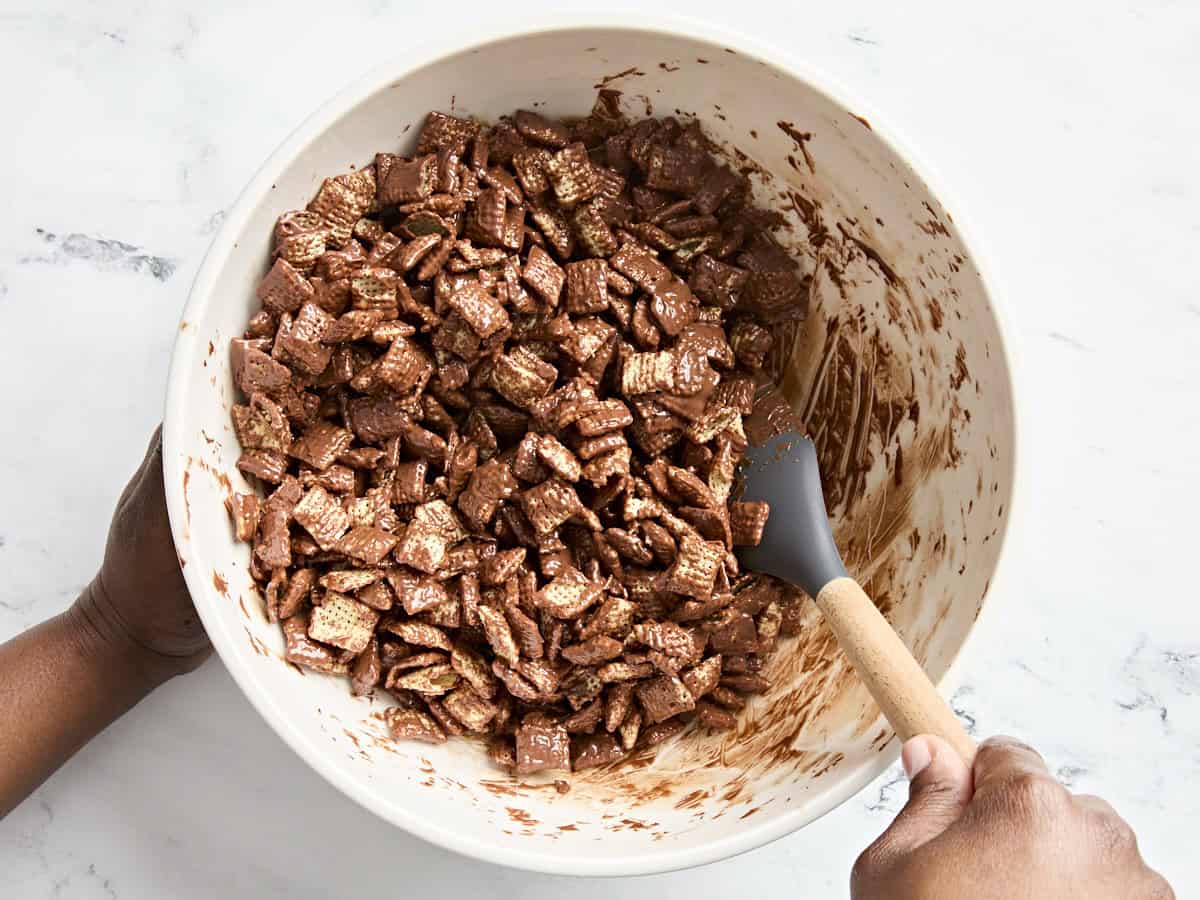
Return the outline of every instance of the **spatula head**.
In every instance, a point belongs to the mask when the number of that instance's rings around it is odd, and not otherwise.
[[[832,580],[847,574],[832,536],[824,502],[815,448],[810,440],[795,431],[773,437],[763,444],[747,451],[742,471],[742,501],[767,501],[771,508],[760,545],[738,549],[738,558],[745,568],[765,572],[797,585],[814,597]]]

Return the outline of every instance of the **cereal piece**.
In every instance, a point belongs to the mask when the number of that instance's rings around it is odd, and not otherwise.
[[[371,334],[373,329],[380,323],[383,313],[377,309],[356,309],[342,314],[328,329],[324,338],[325,343],[335,344],[361,340]]]
[[[517,644],[521,655],[531,660],[538,660],[545,656],[545,643],[538,624],[517,605],[513,602],[507,602],[504,607],[504,613]]]
[[[503,584],[518,573],[524,564],[526,553],[524,546],[500,551],[484,560],[479,570],[479,574],[482,584],[492,586]]]
[[[627,682],[618,682],[610,685],[607,689],[605,696],[605,707],[604,726],[606,731],[611,732],[615,731],[627,717],[632,707],[634,694],[634,684]]]
[[[386,177],[380,179],[378,194],[380,204],[387,206],[396,205],[427,198],[434,192],[438,178],[436,154],[427,154],[411,160],[394,159],[388,167]]]
[[[274,613],[276,619],[281,620],[289,619],[297,614],[309,596],[316,581],[316,570],[309,568],[302,568],[294,571],[288,580],[285,588],[280,592],[275,610],[268,604],[268,614]]]
[[[739,363],[752,371],[760,370],[764,364],[766,355],[774,344],[771,332],[749,320],[741,319],[733,325],[729,335],[729,343]]]
[[[678,719],[671,720],[650,725],[642,730],[636,741],[637,747],[641,749],[651,748],[660,744],[680,733],[685,727],[685,723]]]
[[[715,652],[723,654],[736,654],[754,652],[758,647],[758,638],[756,624],[751,616],[735,608],[726,609],[717,623],[710,628],[710,645]]]
[[[402,434],[405,451],[415,455],[427,458],[436,465],[443,465],[447,449],[446,441],[438,435],[410,421],[403,427]]]
[[[578,204],[571,212],[570,217],[571,226],[581,248],[590,256],[607,257],[617,251],[618,243],[612,229],[601,213],[597,199]]]
[[[582,468],[582,477],[596,485],[604,484],[611,477],[615,475],[623,476],[629,474],[630,470],[631,450],[627,447],[621,447],[595,458]]]
[[[430,112],[426,118],[419,135],[416,150],[417,154],[435,153],[443,149],[461,158],[465,152],[468,145],[480,132],[480,124],[471,120],[448,115],[438,112]]]
[[[549,307],[556,307],[566,279],[565,271],[541,248],[534,246],[530,250],[527,260],[521,272],[521,278]]]
[[[349,449],[353,441],[353,433],[328,422],[322,421],[310,427],[290,446],[289,455],[302,461],[318,470],[324,470],[332,466],[340,454]]]
[[[733,545],[740,546],[756,546],[760,544],[770,511],[769,503],[761,501],[754,502],[736,502],[729,505],[729,520]]]
[[[519,651],[509,625],[503,614],[497,610],[487,605],[479,605],[478,611],[488,643],[499,658],[504,660],[511,666],[515,666],[519,658]]]
[[[550,120],[535,112],[527,110],[518,110],[514,116],[513,121],[519,133],[524,137],[534,143],[554,148],[564,148],[570,140],[569,132],[566,127],[559,123]]]
[[[538,456],[552,472],[565,480],[571,482],[578,481],[581,476],[581,465],[573,453],[552,435],[544,434],[538,438],[537,449]]]
[[[498,459],[492,459],[484,463],[473,471],[466,489],[458,498],[458,507],[470,526],[476,531],[483,531],[494,516],[501,501],[511,497],[518,486],[509,466]]]
[[[558,373],[556,369],[523,346],[518,346],[512,351],[497,358],[492,369],[492,385],[508,401],[523,409],[529,409],[552,389]]]
[[[562,725],[570,734],[593,733],[603,718],[603,703],[597,699],[583,707],[562,721]]]
[[[442,702],[446,710],[471,731],[478,733],[486,731],[489,724],[495,717],[499,711],[497,706],[478,694],[470,687],[463,686],[458,688],[446,696]]]
[[[546,165],[545,170],[560,207],[568,209],[594,196],[599,192],[600,184],[596,170],[589,158],[586,147],[581,143],[573,143],[556,152]]]
[[[371,639],[366,649],[359,654],[351,668],[352,692],[355,696],[361,696],[368,695],[379,684],[382,670],[377,641]]]
[[[645,715],[645,724],[654,724],[695,708],[695,700],[681,680],[675,676],[663,675],[638,684],[634,690]]]
[[[654,561],[654,555],[642,541],[635,535],[623,529],[614,527],[605,530],[604,537],[608,545],[623,558],[640,565],[646,565]]]
[[[638,526],[655,558],[662,564],[668,565],[673,562],[677,554],[676,542],[669,532],[659,523],[651,520],[644,520]]]
[[[317,195],[308,205],[308,210],[321,216],[329,235],[329,243],[335,247],[344,247],[350,239],[355,224],[369,208],[374,199],[375,185],[371,184],[368,192],[365,184],[348,175],[325,179]]]
[[[562,351],[579,363],[584,363],[593,358],[607,345],[611,344],[616,332],[612,326],[598,318],[589,317],[576,320],[573,324],[571,333],[561,346]]]
[[[594,734],[583,736],[575,741],[572,749],[573,769],[576,773],[588,769],[602,767],[617,762],[625,756],[625,751],[610,734]]]
[[[291,211],[285,213],[277,220],[274,233],[275,241],[275,254],[286,261],[298,270],[304,272],[310,271],[317,259],[325,252],[328,233],[320,216],[309,211]]]
[[[337,654],[329,648],[309,638],[307,632],[309,625],[307,616],[301,613],[281,621],[285,639],[285,650],[284,657],[288,662],[328,674],[346,674],[349,670],[348,664]]]
[[[693,506],[706,507],[717,507],[718,504],[707,484],[691,471],[674,466],[667,466],[665,470],[667,479],[673,493],[685,503]]]
[[[634,708],[627,716],[618,728],[618,734],[622,747],[628,751],[633,749],[640,734],[642,723],[642,713]]]
[[[531,704],[543,703],[545,700],[534,686],[526,679],[499,659],[492,661],[492,671],[503,683],[508,692],[515,698]]]
[[[651,291],[657,284],[671,278],[670,270],[647,250],[629,242],[612,255],[609,261],[613,268],[630,279],[645,291]]]
[[[397,252],[393,255],[392,263],[399,272],[409,272],[427,257],[435,253],[439,247],[445,244],[446,250],[438,256],[440,263],[444,263],[448,259],[453,247],[453,242],[448,243],[436,234],[426,234],[415,238],[406,244]],[[416,275],[417,280],[428,280],[422,277],[422,272],[418,271]],[[429,273],[429,278],[434,273]]]
[[[523,150],[513,156],[513,166],[521,187],[526,195],[534,197],[545,193],[550,187],[547,171],[552,156],[546,149],[540,147]]]
[[[524,774],[546,770],[570,770],[569,739],[566,729],[557,725],[527,723],[520,726],[516,733],[516,768],[519,773]]]
[[[562,693],[572,710],[578,710],[589,704],[601,695],[604,684],[594,670],[590,668],[577,668],[573,669],[562,683]]]
[[[231,342],[231,358],[234,382],[241,391],[248,396],[252,396],[256,393],[273,394],[291,385],[291,373],[285,365],[273,359],[252,341],[236,339]]]
[[[253,494],[234,493],[230,499],[229,510],[234,526],[235,539],[241,542],[248,542],[253,540],[260,521],[261,509],[259,498]]]
[[[596,437],[582,440],[575,446],[575,451],[579,459],[588,461],[598,456],[626,446],[627,442],[623,434],[619,432],[610,432]]]
[[[339,593],[331,591],[326,593],[321,605],[313,608],[307,630],[309,637],[324,644],[331,644],[356,654],[362,652],[370,642],[372,633],[378,621],[378,613],[354,599]]]
[[[688,283],[694,294],[704,302],[725,309],[732,309],[736,305],[738,297],[749,280],[750,272],[744,269],[721,262],[705,253],[697,256],[694,262]]]
[[[306,302],[289,326],[286,315],[281,322],[275,341],[275,350],[283,360],[308,375],[320,375],[330,363],[333,350],[322,343],[334,321],[333,317],[314,303]]]
[[[770,688],[770,683],[763,676],[751,673],[736,675],[723,675],[720,686],[747,693],[766,693]]]
[[[409,644],[443,650],[449,652],[454,647],[448,637],[439,629],[431,625],[413,621],[393,622],[388,625],[388,630],[393,632]]]
[[[654,671],[654,666],[648,662],[633,663],[626,661],[617,661],[602,665],[597,671],[597,676],[604,682],[635,681],[651,675]]]
[[[390,269],[371,265],[356,269],[349,277],[350,301],[355,306],[352,312],[365,313],[374,313],[376,320],[389,314],[395,316],[397,309],[397,291],[400,286],[400,276]],[[337,326],[329,331],[326,341],[330,341],[332,337],[341,337],[343,328],[348,328],[350,322],[345,326]],[[360,327],[366,323],[365,318],[349,320]],[[338,322],[347,317],[342,315]]]
[[[672,622],[642,622],[633,627],[632,636],[633,640],[655,650],[671,656],[679,657],[686,661],[698,661],[703,651],[704,645],[702,636],[683,628]]]
[[[425,500],[428,487],[427,482],[429,463],[425,458],[413,461],[402,463],[397,466],[395,479],[393,485],[393,500],[397,503],[421,503]]]
[[[651,319],[648,300],[644,297],[640,297],[637,301],[631,314],[630,329],[635,345],[640,349],[648,351],[656,349],[663,343],[663,337],[661,332]]]
[[[495,697],[497,689],[496,681],[486,661],[482,655],[461,642],[455,642],[450,661],[453,668],[474,690],[480,696],[490,699]]]
[[[560,259],[566,259],[570,257],[574,249],[574,236],[571,230],[571,225],[565,214],[557,209],[532,205],[529,211],[530,217],[541,232],[547,243]]]
[[[602,259],[588,259],[566,264],[565,269],[567,295],[566,310],[573,315],[585,315],[604,311],[608,305],[607,278],[609,271],[607,263]]]
[[[446,554],[448,547],[465,538],[466,534],[453,511],[444,501],[439,499],[417,506],[396,551],[397,561],[423,572],[432,573],[437,571]]]
[[[590,666],[609,661],[616,658],[621,654],[623,647],[622,643],[610,637],[602,635],[597,635],[583,642],[562,648],[562,654],[568,661],[578,665]]]
[[[332,550],[350,527],[349,518],[336,498],[318,485],[308,491],[296,506],[293,513],[295,519],[313,538],[322,550]]]
[[[765,654],[774,649],[776,642],[781,631],[783,614],[781,604],[773,600],[759,616],[756,623],[758,642],[758,652]]]
[[[436,695],[430,694],[421,695],[420,700],[431,715],[448,735],[459,737],[466,735],[468,731],[452,716],[446,710]]]
[[[399,539],[395,536],[374,526],[360,526],[354,528],[340,539],[334,548],[340,552],[371,565],[378,565],[396,545]]]
[[[403,393],[423,385],[433,373],[432,362],[426,353],[410,340],[404,337],[400,337],[393,341],[385,355],[379,361],[378,377],[395,391]]]
[[[453,689],[459,682],[459,677],[447,663],[441,663],[407,671],[394,679],[389,676],[390,688],[412,691],[419,694],[437,696]]]
[[[436,720],[426,712],[413,708],[392,707],[385,710],[383,714],[392,738],[397,740],[408,739],[423,741],[429,743],[439,744],[446,742],[446,734]]]
[[[530,682],[543,697],[549,697],[558,689],[559,679],[555,669],[549,663],[542,660],[530,660],[522,659],[517,663],[516,668],[520,675]]]
[[[520,496],[520,503],[525,514],[539,535],[546,535],[562,524],[582,508],[577,495],[570,485],[558,478],[550,478],[538,485],[523,492]]]
[[[428,575],[418,575],[402,568],[388,571],[387,576],[388,582],[403,606],[406,613],[411,616],[435,609],[446,603],[450,597],[443,583]]]
[[[393,593],[383,581],[375,581],[358,590],[355,598],[378,611],[388,611],[393,608],[395,600]]]
[[[355,592],[380,581],[384,576],[382,571],[378,569],[338,569],[321,576],[318,583],[328,590],[340,593],[350,593]]]
[[[374,245],[384,238],[387,233],[378,220],[363,217],[355,223],[352,233],[353,237],[364,243]],[[315,216],[315,214],[305,212],[304,215]]]
[[[678,555],[667,574],[666,588],[676,593],[704,599],[711,595],[716,573],[725,556],[725,547],[721,543],[686,537],[681,543]]]
[[[651,295],[650,310],[656,323],[665,334],[672,336],[679,334],[683,328],[695,319],[695,299],[684,282],[676,278],[668,278],[656,282],[649,290]]]
[[[620,638],[624,637],[631,626],[636,608],[634,604],[622,597],[609,595],[603,602],[584,627],[581,633],[581,639],[586,640],[597,635],[609,635]]]
[[[538,592],[535,601],[537,606],[557,618],[564,619],[575,619],[598,601],[603,594],[603,586],[590,581],[577,570],[570,569],[562,573]]]
[[[720,434],[727,431],[738,433],[742,433],[741,416],[736,409],[726,408],[722,409],[718,408],[707,412],[705,417],[695,420],[685,431],[685,436],[694,444],[704,444],[712,440]]]
[[[718,685],[722,671],[722,657],[718,655],[709,657],[699,664],[684,670],[681,674],[681,679],[693,697],[699,698],[711,692]]]
[[[669,351],[634,353],[625,359],[621,370],[620,393],[629,396],[659,391],[674,391],[675,385],[676,353]]]
[[[797,588],[791,588],[779,602],[781,609],[781,616],[780,633],[785,636],[794,636],[802,633],[806,620],[806,608],[805,604],[806,596]]]
[[[627,427],[633,423],[633,417],[628,407],[618,399],[608,399],[597,403],[588,409],[587,414],[582,417],[575,423],[580,434],[584,437],[593,437]]]
[[[538,457],[538,448],[542,436],[530,431],[522,439],[517,447],[512,460],[511,467],[512,472],[519,480],[529,483],[540,483],[550,476],[550,472]]]
[[[314,298],[314,289],[307,279],[285,259],[278,258],[257,289],[256,294],[266,310],[278,315],[295,312]]]
[[[487,338],[511,324],[508,314],[501,304],[477,282],[467,282],[452,293],[447,301],[450,308],[457,312],[479,338]]]

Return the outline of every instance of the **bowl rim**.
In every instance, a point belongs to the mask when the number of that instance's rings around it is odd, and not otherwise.
[[[1013,346],[1015,332],[1002,305],[997,303],[997,281],[975,230],[943,178],[885,118],[828,74],[771,43],[692,17],[671,14],[622,12],[618,22],[597,13],[560,12],[483,19],[464,31],[427,37],[400,56],[378,65],[335,94],[292,131],[259,168],[231,208],[198,269],[182,313],[182,322],[199,321],[213,299],[216,277],[244,231],[251,213],[300,150],[326,131],[349,110],[417,70],[451,56],[504,40],[559,31],[612,30],[681,37],[734,49],[799,81],[847,111],[868,117],[875,136],[908,165],[945,210],[953,209],[953,224],[974,265],[998,331],[998,352],[1008,372],[1013,436],[1010,507],[997,536],[999,549],[992,577],[981,604],[980,616],[1006,567],[1013,521],[1025,506],[1024,479],[1020,477],[1019,376]],[[612,877],[664,873],[720,861],[765,845],[808,825],[854,796],[898,759],[900,743],[894,738],[860,770],[806,806],[701,845],[618,857],[593,858],[585,854],[551,855],[464,836],[448,826],[395,807],[384,807],[367,787],[326,764],[324,748],[305,735],[233,653],[235,636],[213,602],[196,602],[197,610],[224,664],[247,699],[291,749],[319,774],[362,807],[416,836],[444,848],[488,863],[546,874]],[[187,548],[185,500],[180,489],[185,466],[183,397],[186,383],[185,362],[198,350],[193,329],[177,330],[169,369],[163,432],[166,497],[175,544]],[[944,693],[959,680],[959,663],[980,619],[975,617],[938,683]],[[185,567],[184,574],[191,596],[207,598],[212,589],[195,566]]]

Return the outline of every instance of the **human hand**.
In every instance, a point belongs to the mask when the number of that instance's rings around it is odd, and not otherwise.
[[[851,889],[853,900],[1010,900],[1017,897],[1026,900],[1172,900],[1175,896],[1167,882],[1143,862],[1132,830],[1102,798],[1071,794],[1050,775],[1041,757],[1027,746],[1008,738],[993,738],[981,745],[972,772],[946,742],[925,735],[906,742],[901,758],[911,778],[909,800],[888,829],[859,856],[852,873]]]
[[[97,575],[70,611],[93,640],[99,640],[107,651],[115,649],[128,657],[153,685],[196,668],[213,650],[186,589],[170,529],[164,493],[161,427],[152,436],[146,456],[119,498],[109,531],[103,563]]]

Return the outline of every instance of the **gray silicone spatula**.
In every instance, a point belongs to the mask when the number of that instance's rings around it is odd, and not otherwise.
[[[835,544],[826,511],[814,445],[795,431],[776,436],[747,452],[742,477],[742,501],[762,500],[770,503],[770,514],[759,546],[739,549],[738,557],[747,568],[765,572],[795,584],[812,596],[855,670],[902,741],[919,734],[934,734],[948,741],[970,765],[974,758],[976,746],[914,657],[859,584],[848,575]]]

